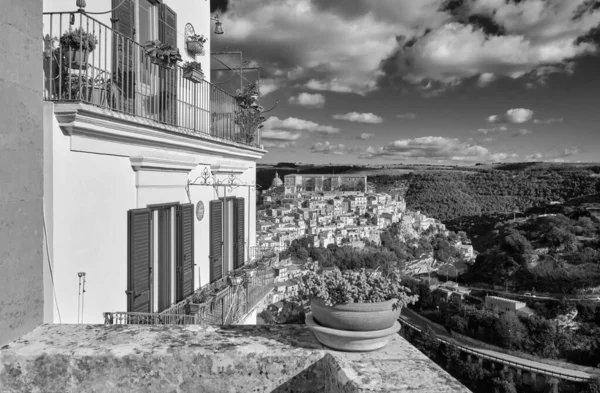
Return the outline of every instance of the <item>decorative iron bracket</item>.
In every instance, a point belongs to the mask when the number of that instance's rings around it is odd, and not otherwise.
[[[192,181],[188,181],[188,186],[211,186],[215,188],[221,187],[225,187],[227,190],[227,192],[231,192],[235,189],[242,187],[247,187],[251,190],[255,190],[260,187],[253,183],[247,184],[249,183],[244,182],[234,173],[229,173],[226,177],[222,179],[218,179],[216,175],[206,167],[205,167],[201,173],[197,178]]]

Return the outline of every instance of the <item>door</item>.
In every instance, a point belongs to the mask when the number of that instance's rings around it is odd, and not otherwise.
[[[128,211],[128,287],[126,292],[128,301],[127,312],[151,312],[151,275],[152,271],[151,240],[151,216],[152,212],[148,209],[136,209]]]
[[[172,293],[173,289],[172,285],[173,277],[172,271],[173,266],[172,251],[172,234],[171,211],[170,207],[155,210],[154,215],[156,221],[153,226],[154,230],[153,238],[154,240],[154,262],[157,268],[155,282],[157,283],[156,288],[157,311],[159,312],[164,310],[172,304]]]

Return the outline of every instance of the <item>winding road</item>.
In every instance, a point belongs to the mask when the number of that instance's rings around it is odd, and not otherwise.
[[[437,326],[427,319],[408,309],[403,308],[401,314],[401,320],[420,329],[425,329],[428,325],[432,328],[436,335],[438,340],[452,343],[459,347],[463,350],[474,355],[495,361],[495,362],[507,364],[517,368],[534,371],[542,374],[551,375],[564,379],[576,381],[581,381],[589,379],[596,375],[582,371],[574,370],[546,364],[488,349],[458,337],[450,336],[446,330]]]

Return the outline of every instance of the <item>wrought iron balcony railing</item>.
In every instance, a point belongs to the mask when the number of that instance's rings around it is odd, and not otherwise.
[[[272,264],[278,258],[275,250],[271,248],[269,253],[264,247],[259,257],[252,259],[252,263],[237,270],[231,275],[199,288],[189,297],[173,305],[160,313],[146,313],[110,312],[104,313],[104,319],[106,324],[188,324],[211,325],[226,325],[239,323],[261,302],[267,300],[270,293],[275,289],[275,279]]]
[[[206,135],[255,147],[261,147],[260,129],[244,125],[244,109],[239,107],[234,97],[203,79],[191,75],[178,65],[168,68],[155,58],[150,57],[142,45],[126,37],[97,20],[82,13],[57,12],[43,14],[44,34],[44,100],[58,102],[82,102],[176,127],[183,133],[197,135]]]

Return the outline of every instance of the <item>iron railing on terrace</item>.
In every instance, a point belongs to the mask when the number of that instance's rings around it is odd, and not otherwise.
[[[179,65],[169,69],[154,64],[142,45],[128,38],[99,21],[79,12],[52,12],[43,14],[44,38],[44,100],[59,102],[82,102],[176,127],[186,134],[209,135],[220,139],[257,147],[261,146],[260,130],[244,125],[242,111],[233,96],[204,80],[193,81],[185,78],[183,70]],[[61,44],[61,36],[69,32],[74,40],[85,43],[90,36],[96,43],[92,50],[74,49]]]
[[[222,278],[198,289],[190,296],[159,313],[148,313],[108,312],[104,313],[105,324],[187,324],[210,325],[226,325],[239,323],[261,302],[274,290],[275,280],[272,265],[278,255],[274,252],[269,253],[265,252],[260,259],[254,259],[254,263],[242,267],[234,272],[231,276]]]

